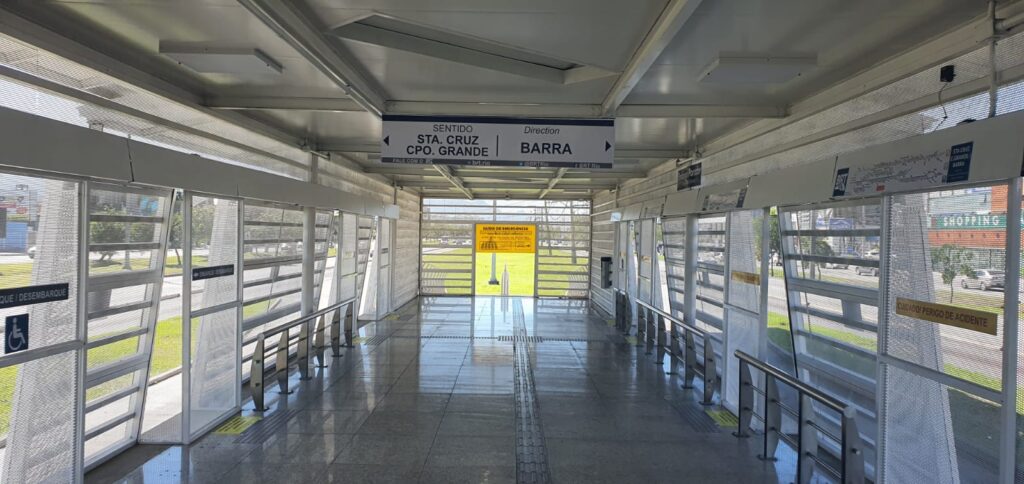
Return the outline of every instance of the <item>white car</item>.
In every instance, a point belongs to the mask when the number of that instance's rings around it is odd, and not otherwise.
[[[986,291],[992,288],[1004,288],[1005,274],[1004,270],[988,269],[980,269],[974,271],[974,277],[966,277],[961,280],[961,287],[965,289],[974,288]]]
[[[36,246],[32,246],[28,248],[27,253],[27,254],[30,259],[35,259],[37,250]]]

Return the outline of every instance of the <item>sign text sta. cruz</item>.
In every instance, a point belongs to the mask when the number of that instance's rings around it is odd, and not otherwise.
[[[536,229],[535,225],[507,224],[476,224],[476,251],[482,253],[535,253]]]
[[[598,169],[613,167],[615,135],[614,119],[535,119],[480,117],[384,115],[383,122],[381,148],[381,161],[385,163],[466,165],[475,166],[551,167]]]

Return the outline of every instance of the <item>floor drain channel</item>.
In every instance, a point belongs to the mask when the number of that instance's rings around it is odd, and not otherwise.
[[[525,317],[521,301],[517,297],[514,301],[513,310],[514,334],[513,343],[515,363],[514,370],[515,386],[514,386],[516,410],[516,461],[517,483],[546,483],[550,482],[546,447],[539,412],[530,360],[529,347],[525,324]]]

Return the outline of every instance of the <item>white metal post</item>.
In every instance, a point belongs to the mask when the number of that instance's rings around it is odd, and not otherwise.
[[[771,265],[770,254],[769,248],[771,239],[770,216],[770,208],[764,208],[762,212],[761,237],[761,247],[758,256],[761,262],[760,281],[759,315],[758,328],[758,358],[767,358],[767,337],[768,305],[770,274],[769,270]]]
[[[881,243],[879,257],[879,287],[877,304],[878,312],[877,331],[876,338],[877,342],[876,377],[876,407],[878,411],[876,417],[876,449],[875,482],[885,482],[886,476],[885,449],[886,445],[885,428],[886,391],[885,376],[886,367],[882,357],[888,354],[887,338],[888,324],[888,312],[885,308],[884,302],[888,293],[888,260],[890,249],[890,235],[889,226],[891,214],[891,196],[884,196],[881,200],[881,216],[880,239]]]
[[[1004,308],[1002,390],[999,478],[1001,483],[1010,484],[1014,482],[1016,466],[1017,410],[1017,381],[1018,369],[1020,272],[1021,260],[1021,203],[1022,199],[1021,178],[1010,181],[1007,197],[1006,270],[1004,293]]]
[[[697,216],[693,215],[686,216],[686,225],[687,225],[684,244],[685,248],[684,291],[684,312],[685,322],[691,324],[695,324],[696,320],[696,284],[695,277],[698,246],[697,227]]]
[[[243,353],[244,287],[244,244],[245,240],[244,227],[244,199],[238,199],[237,204],[236,231],[237,229],[236,246],[237,251],[236,260],[236,335],[236,347],[237,351],[236,360],[235,406],[240,409],[242,402],[242,393],[241,389],[243,374],[242,365]]]
[[[192,272],[192,192],[185,192],[183,200],[183,214],[182,241],[184,259],[183,263],[182,314],[182,375],[181,438],[182,443],[188,443],[190,439],[191,367],[191,308]]]
[[[86,390],[85,386],[87,361],[87,352],[85,347],[88,341],[87,314],[88,282],[88,263],[89,255],[88,248],[89,240],[88,203],[89,181],[83,181],[78,184],[79,193],[78,222],[77,220],[79,258],[77,272],[78,283],[77,290],[77,336],[82,345],[76,356],[77,363],[76,418],[74,441],[76,449],[74,460],[74,478],[76,483],[84,482],[84,457],[85,453],[84,440]]]
[[[310,314],[315,311],[314,302],[315,278],[316,211],[314,207],[305,207],[302,239],[303,246],[302,251],[302,265],[300,311],[303,316]],[[307,346],[307,355],[311,349],[311,338],[307,338],[303,343]],[[314,320],[302,324],[307,327],[314,324]],[[286,332],[283,337],[288,337]]]

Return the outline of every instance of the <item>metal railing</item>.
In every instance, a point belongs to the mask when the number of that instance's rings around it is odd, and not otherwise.
[[[297,345],[295,361],[300,373],[300,379],[307,380],[311,378],[309,372],[309,351],[313,350],[317,368],[327,368],[325,356],[326,344],[325,340],[326,318],[330,315],[331,336],[330,343],[333,357],[341,357],[341,319],[345,321],[344,337],[346,347],[352,347],[355,319],[353,309],[356,298],[351,298],[260,333],[244,341],[244,345],[256,342],[251,358],[250,387],[255,409],[261,411],[266,409],[264,395],[266,379],[276,375],[280,394],[290,394],[288,387],[288,371],[291,354],[290,346]],[[268,372],[264,362],[269,354],[264,345],[266,338],[280,334],[278,344],[269,352],[275,360],[272,372]],[[313,335],[312,348],[309,342],[309,321],[317,320]],[[290,330],[300,326],[299,334],[293,337]]]
[[[700,403],[704,405],[712,405],[718,382],[713,340],[707,332],[642,301],[636,300],[638,311],[638,341],[644,341],[647,346],[647,354],[651,354],[656,348],[658,352],[657,364],[663,364],[663,357],[666,352],[676,360],[682,361],[684,368],[684,388],[693,388],[693,379],[699,374],[703,382],[703,395]],[[696,337],[701,338],[703,358],[700,367],[697,362]],[[665,329],[665,319],[672,323],[668,333]]]
[[[780,440],[789,444],[797,451],[798,461],[796,483],[810,482],[816,466],[831,474],[841,482],[861,484],[865,482],[864,453],[855,419],[856,412],[855,408],[789,375],[785,372],[738,349],[734,354],[739,360],[739,412],[737,437],[749,437],[751,421],[755,418],[764,423],[762,459],[772,460]],[[826,459],[819,457],[819,440],[822,436],[833,440],[840,450],[838,470]],[[829,430],[818,424],[815,403],[819,408],[837,413],[839,424],[839,435],[835,435]],[[780,400],[778,382],[797,390],[799,399],[798,408],[792,409]],[[782,431],[782,415],[784,411],[797,421],[797,434],[795,439]],[[764,375],[764,390],[755,384],[751,367],[756,368]],[[763,415],[756,415],[755,410],[754,392],[763,396]]]

